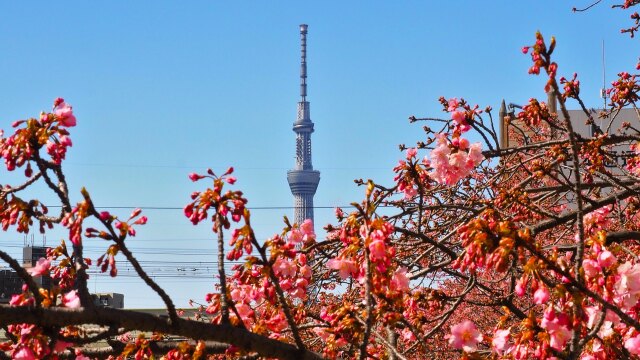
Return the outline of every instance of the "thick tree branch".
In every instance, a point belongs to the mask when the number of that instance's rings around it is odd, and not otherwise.
[[[321,356],[313,352],[296,348],[295,346],[252,333],[246,330],[228,325],[219,325],[192,320],[178,319],[176,326],[165,319],[149,314],[125,310],[106,308],[100,308],[76,310],[56,307],[49,308],[12,307],[0,304],[0,319],[6,324],[28,323],[43,326],[63,326],[87,324],[95,324],[105,326],[116,326],[121,328],[152,332],[160,332],[166,334],[181,336],[195,340],[209,340],[227,344],[232,344],[244,350],[258,353],[263,356],[294,360],[299,359],[321,359]]]

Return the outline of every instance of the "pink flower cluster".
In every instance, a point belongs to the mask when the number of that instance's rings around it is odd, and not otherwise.
[[[436,135],[437,139],[437,146],[430,152],[431,164],[433,170],[429,175],[436,181],[441,184],[449,185],[450,186],[455,184],[461,179],[469,175],[473,169],[481,163],[484,158],[482,152],[480,143],[469,144],[468,140],[463,138],[455,139],[457,143],[449,143],[445,134],[441,133]]]
[[[594,279],[598,280],[598,286],[604,285],[603,281],[600,277],[604,274],[604,270],[613,266],[617,261],[616,257],[609,251],[599,246],[594,246],[589,254],[587,254],[582,264],[585,275],[587,279]]]
[[[271,257],[266,263],[254,257],[249,256],[246,265],[234,265],[234,273],[228,280],[229,292],[233,305],[232,318],[236,318],[249,328],[262,329],[269,329],[273,338],[279,338],[282,332],[288,325],[285,315],[278,305],[278,297],[275,285],[269,275],[269,268],[272,270],[279,286],[288,301],[306,301],[308,286],[312,276],[312,270],[307,261],[307,256],[296,249],[301,243],[312,244],[315,240],[315,234],[313,230],[313,223],[307,219],[304,223],[290,229],[286,236],[277,235],[265,242],[265,253],[270,253]],[[206,311],[211,314],[220,314],[220,294],[209,294],[206,299],[210,304]],[[236,239],[231,241],[243,241],[252,237],[249,233],[244,235],[236,235]],[[246,247],[247,254],[251,255],[253,247]],[[230,251],[236,255],[236,247]],[[246,232],[244,228],[238,232]]]
[[[617,272],[617,279],[614,286],[616,294],[616,301],[623,310],[629,311],[638,304],[640,297],[640,264],[633,264],[629,261],[628,261],[618,266]]]
[[[89,214],[90,204],[86,201],[82,201],[73,208],[71,212],[67,213],[62,220],[61,224],[69,229],[69,239],[73,244],[77,246],[81,244],[82,240],[82,235],[83,225],[84,219],[92,215]]]
[[[405,267],[399,267],[393,274],[390,283],[390,289],[394,291],[401,292],[405,292],[410,290],[410,281],[408,275],[408,269]]]
[[[546,330],[549,335],[550,340],[549,344],[551,348],[558,350],[562,350],[565,345],[571,338],[571,324],[569,316],[564,313],[556,313],[556,312],[551,305],[545,312],[541,321],[540,327]]]
[[[602,207],[584,215],[583,222],[587,231],[594,231],[598,229],[604,228],[608,223],[607,217],[612,210],[612,206],[611,205]]]
[[[406,160],[400,160],[397,166],[392,170],[397,174],[394,178],[398,185],[398,191],[404,193],[405,199],[410,199],[417,195],[417,182],[424,183],[429,179],[428,173],[426,170],[430,165],[429,161],[426,157],[420,162],[417,161],[417,148],[410,148],[406,150]]]
[[[463,133],[469,131],[471,127],[470,125],[471,119],[475,115],[477,110],[477,106],[473,108],[466,104],[464,99],[459,100],[456,98],[452,98],[446,101],[441,97],[441,102],[446,105],[446,111],[451,113],[451,119],[454,126],[455,132],[459,133]]]
[[[634,152],[635,156],[629,159],[627,159],[627,162],[625,168],[633,174],[637,176],[640,176],[640,143],[635,143],[630,145],[630,149]]]
[[[60,126],[68,127],[72,127],[76,126],[76,118],[72,111],[72,107],[61,98],[57,98],[54,103],[53,113],[57,119]]]
[[[345,279],[351,276],[354,276],[358,271],[358,267],[354,260],[337,258],[333,258],[326,262],[326,266],[330,269],[338,271],[340,278],[344,280]]]
[[[51,113],[41,113],[39,119],[20,120],[13,123],[13,127],[17,128],[14,134],[8,138],[4,138],[4,132],[0,129],[0,155],[4,160],[7,170],[12,171],[26,164],[25,176],[30,177],[33,172],[29,164],[34,154],[43,146],[55,164],[60,164],[66,155],[67,148],[73,145],[66,128],[76,126],[76,119],[71,106],[58,97]]]
[[[29,360],[33,360],[47,358],[57,359],[58,355],[62,354],[65,350],[74,344],[60,340],[56,340],[52,347],[48,337],[43,334],[42,330],[34,325],[26,324],[7,325],[7,331],[19,340],[11,345],[5,343],[0,345],[9,345],[0,347],[2,351],[10,350],[12,359]],[[80,356],[75,359],[82,359]]]

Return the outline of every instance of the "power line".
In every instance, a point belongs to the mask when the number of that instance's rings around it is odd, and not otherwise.
[[[181,207],[167,206],[166,207],[160,206],[147,206],[149,207],[141,206],[96,206],[96,209],[131,209],[140,208],[144,210],[183,210],[185,207]],[[295,206],[262,206],[258,207],[246,207],[250,210],[286,210],[295,209]],[[336,207],[345,208],[356,208],[352,205],[347,205],[343,206],[314,206],[313,209],[335,209]],[[62,205],[52,205],[46,207],[50,208],[60,208]]]
[[[65,162],[65,166],[84,167],[124,167],[147,168],[164,168],[187,169],[192,169],[192,170],[212,168],[213,169],[217,168],[223,170],[229,166],[219,166],[215,165],[211,166],[193,165],[179,165],[157,164],[109,163],[91,163],[69,162]],[[322,170],[381,170],[388,171],[390,167],[322,167]],[[288,170],[288,167],[252,167],[234,166],[235,171],[271,170],[278,171]]]

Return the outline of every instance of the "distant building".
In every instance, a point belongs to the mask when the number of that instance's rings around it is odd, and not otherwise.
[[[13,295],[16,295],[22,293],[22,289],[23,281],[14,270],[4,269],[0,271],[0,303],[8,303]],[[27,270],[36,265],[37,261],[41,258],[46,258],[47,247],[40,247],[27,244],[23,247],[23,253],[22,266]],[[34,278],[36,284],[42,288],[47,289],[51,289],[51,278],[40,276]]]
[[[37,262],[40,258],[47,258],[47,251],[48,247],[43,247],[28,245],[23,248],[23,266],[27,268],[35,266]]]
[[[93,299],[94,305],[101,307],[107,307],[111,308],[120,309],[124,308],[124,295],[119,293],[96,293],[91,295]]]
[[[11,270],[0,270],[0,303],[8,303],[13,295],[20,294],[22,291],[23,280],[17,275],[17,273]]]
[[[640,122],[637,111],[631,108],[623,108],[612,118],[601,118],[602,109],[590,109],[589,113],[594,120],[594,123],[588,123],[588,117],[583,110],[568,110],[568,111],[574,131],[584,138],[590,138],[599,133],[615,134],[621,126],[623,122],[627,122],[636,128],[640,128]],[[506,105],[503,99],[499,113],[500,123],[500,147],[505,148],[518,146],[524,143],[535,143],[536,132],[546,131],[542,127],[535,129],[527,128],[521,124],[520,120],[516,118],[516,108],[521,108],[521,106],[514,104]],[[560,120],[564,119],[562,112],[558,109],[557,102],[554,96],[549,94],[547,103],[550,113],[557,113]],[[624,152],[629,151],[628,146],[619,146],[613,151]]]

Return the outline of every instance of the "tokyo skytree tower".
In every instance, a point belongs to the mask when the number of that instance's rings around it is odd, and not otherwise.
[[[300,100],[297,107],[297,118],[293,125],[293,130],[296,134],[296,159],[294,169],[288,171],[287,178],[291,191],[294,197],[294,222],[300,224],[306,219],[313,220],[314,216],[313,202],[313,198],[320,180],[320,171],[313,170],[312,161],[311,135],[314,130],[314,124],[311,120],[310,115],[310,103],[306,100],[307,91],[306,37],[308,25],[304,24],[300,25],[301,45]]]

